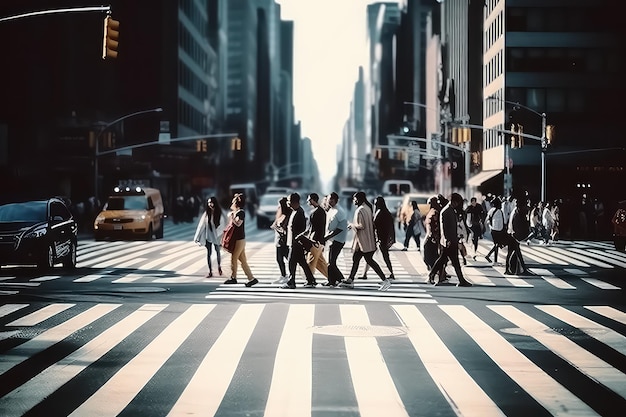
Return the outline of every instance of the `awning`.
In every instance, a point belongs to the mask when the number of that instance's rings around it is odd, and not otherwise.
[[[486,181],[494,177],[502,172],[504,170],[486,170],[488,171],[483,171],[473,176],[468,179],[467,184],[473,187],[477,187]]]

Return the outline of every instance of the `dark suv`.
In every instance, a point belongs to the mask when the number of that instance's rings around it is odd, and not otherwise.
[[[35,265],[43,269],[50,269],[58,263],[62,263],[65,268],[75,268],[77,256],[77,224],[67,205],[63,199],[56,198],[19,202],[0,205],[0,266],[9,265]]]

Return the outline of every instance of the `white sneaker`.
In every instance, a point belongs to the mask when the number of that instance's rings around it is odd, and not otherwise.
[[[388,279],[384,280],[384,282],[383,280],[378,289],[380,291],[387,291],[391,286],[391,281]]]
[[[286,276],[281,276],[281,277],[274,281],[273,282],[272,284],[274,284],[278,285],[286,283],[288,281],[288,277]]]

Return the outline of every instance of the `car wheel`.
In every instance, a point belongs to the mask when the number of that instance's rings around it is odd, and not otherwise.
[[[76,268],[77,258],[77,246],[75,242],[71,242],[70,245],[70,249],[68,254],[65,258],[63,262],[63,264],[64,268],[69,269],[74,269]]]
[[[55,263],[53,246],[49,245],[47,247],[47,251],[44,253],[41,261],[38,265],[39,268],[44,270],[48,270],[53,268]]]
[[[149,241],[152,240],[153,235],[153,231],[152,224],[150,224],[149,227],[148,231],[145,236],[145,240]]]

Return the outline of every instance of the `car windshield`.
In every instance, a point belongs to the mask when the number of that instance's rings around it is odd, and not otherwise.
[[[110,197],[107,203],[106,210],[147,210],[147,200],[145,196],[124,196],[122,197]]]
[[[260,205],[265,206],[272,205],[276,205],[277,207],[278,202],[282,196],[280,195],[263,195],[260,201]]]
[[[47,212],[47,201],[33,201],[35,202],[16,203],[0,206],[0,222],[42,222],[47,220],[46,216]]]

